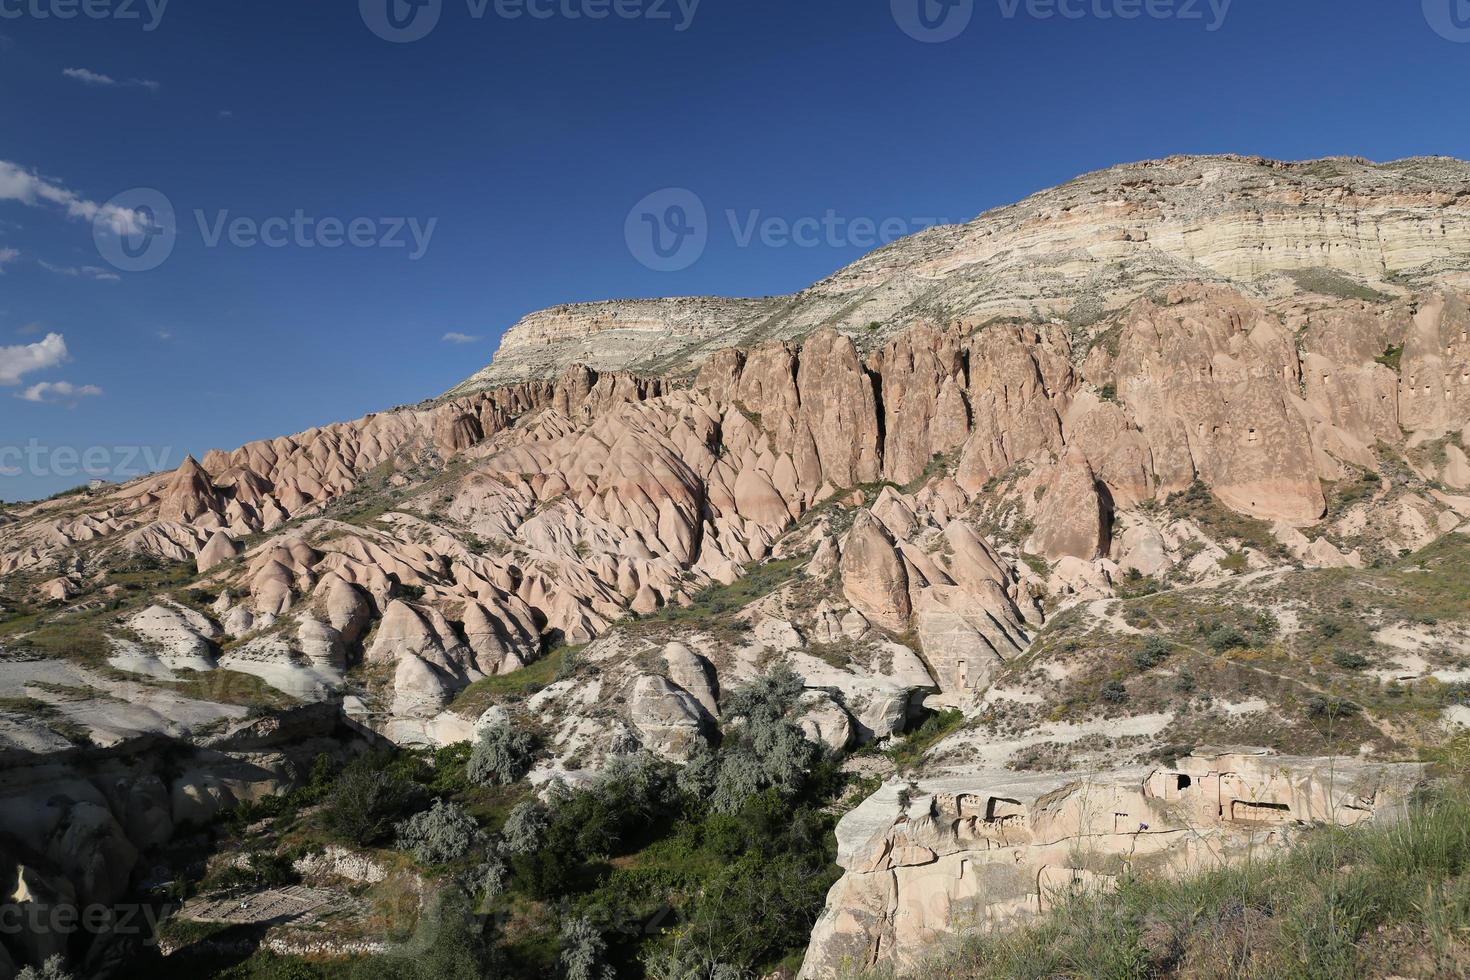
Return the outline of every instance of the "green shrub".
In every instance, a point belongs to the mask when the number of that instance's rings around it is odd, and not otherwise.
[[[1206,637],[1206,644],[1217,653],[1223,653],[1238,649],[1248,648],[1250,641],[1243,631],[1232,625],[1225,625],[1212,630]]]
[[[67,971],[63,957],[58,954],[47,958],[39,969],[29,966],[24,967],[16,976],[16,980],[74,980],[73,975]]]
[[[899,744],[885,752],[900,772],[917,765],[930,748],[963,726],[966,718],[960,709],[946,709],[931,714],[912,732],[905,736]]]
[[[821,752],[792,720],[799,714],[799,699],[805,683],[789,666],[783,664],[748,686],[731,694],[724,711],[727,723],[736,722],[718,753],[706,746],[698,748],[678,777],[678,787],[691,796],[707,799],[716,811],[727,813],[739,808],[746,799],[770,788],[789,798],[800,790]]]
[[[502,849],[505,853],[514,855],[531,853],[542,846],[549,823],[545,809],[535,800],[527,800],[517,805],[510,813],[502,829]]]
[[[499,725],[484,730],[469,757],[465,773],[471,781],[481,786],[510,785],[522,778],[531,769],[535,744],[533,736],[526,732],[513,732],[508,725]]]
[[[1141,671],[1147,671],[1157,666],[1170,656],[1172,649],[1167,641],[1158,635],[1147,637],[1140,649],[1136,651],[1133,656],[1135,666]]]
[[[1339,651],[1333,655],[1332,661],[1336,665],[1344,669],[1355,671],[1359,671],[1369,666],[1370,662],[1368,658],[1359,653],[1350,651]]]
[[[613,969],[605,962],[607,943],[588,917],[578,916],[567,919],[564,923],[560,934],[559,976],[566,980],[611,980],[615,975]]]
[[[362,847],[385,839],[419,795],[418,788],[392,756],[385,753],[359,757],[351,762],[326,792],[322,814],[328,830],[345,841]]]
[[[1348,700],[1333,696],[1314,695],[1306,701],[1307,715],[1312,719],[1328,721],[1351,719],[1361,713],[1361,708],[1356,704]]]
[[[437,800],[429,810],[418,813],[397,825],[397,848],[411,852],[421,864],[443,864],[465,855],[480,843],[482,835],[473,817],[458,804]]]

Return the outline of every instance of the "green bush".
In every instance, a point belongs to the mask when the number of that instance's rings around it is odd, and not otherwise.
[[[649,837],[660,815],[676,807],[671,766],[646,754],[613,760],[600,783],[591,789],[554,791],[545,808],[533,803],[522,804],[513,811],[504,831],[506,849],[511,855],[516,881],[534,898],[545,899],[568,893],[583,884],[595,871],[591,866]]]
[[[458,804],[437,800],[429,810],[416,814],[397,825],[397,848],[411,852],[421,864],[443,864],[465,855],[481,842],[481,833],[473,817]]]
[[[678,787],[688,795],[708,800],[715,811],[727,813],[739,808],[748,798],[772,788],[788,798],[800,791],[821,754],[817,746],[807,739],[793,719],[800,714],[799,700],[805,683],[789,666],[783,664],[748,686],[731,694],[723,711],[730,732],[718,752],[706,746],[697,749],[678,777]]]
[[[1206,643],[1214,652],[1221,653],[1249,647],[1250,641],[1243,631],[1232,625],[1225,625],[1212,630],[1206,637]]]
[[[360,756],[352,761],[325,793],[322,816],[330,832],[349,843],[364,847],[386,838],[419,796],[419,790],[396,757],[388,753]]]
[[[484,731],[474,746],[467,763],[466,774],[471,781],[481,786],[510,785],[518,781],[530,770],[534,757],[535,739],[528,732],[513,732],[508,725],[498,725]]]
[[[39,969],[29,966],[24,967],[16,976],[16,980],[74,980],[73,975],[67,971],[63,957],[58,954],[48,957]]]
[[[564,923],[560,934],[559,976],[566,980],[611,980],[615,975],[613,969],[605,962],[607,943],[588,917],[579,916],[567,919]]]
[[[1344,669],[1355,671],[1363,670],[1370,665],[1370,660],[1366,657],[1359,653],[1350,651],[1338,651],[1332,658],[1334,664]]]
[[[1135,666],[1141,671],[1147,671],[1157,666],[1169,657],[1172,651],[1168,642],[1158,635],[1147,637],[1140,649],[1136,651],[1133,656]]]
[[[1356,704],[1348,700],[1333,696],[1314,695],[1307,700],[1306,707],[1309,718],[1322,721],[1346,720],[1354,717],[1361,713],[1361,708]]]

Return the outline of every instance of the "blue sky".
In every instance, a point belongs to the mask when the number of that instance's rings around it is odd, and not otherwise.
[[[434,396],[488,362],[501,332],[528,311],[563,302],[649,295],[786,293],[813,282],[869,250],[861,219],[907,229],[937,218],[958,221],[1097,167],[1179,152],[1239,151],[1292,159],[1352,153],[1380,160],[1429,153],[1470,156],[1461,109],[1470,99],[1470,4],[1463,0],[956,0],[953,10],[922,0],[700,0],[444,0],[431,32],[406,44],[382,39],[386,0],[254,0],[244,3],[83,0],[0,0],[0,500],[36,498],[81,481],[80,466],[133,470]],[[669,272],[639,262],[624,233],[630,208],[663,188],[688,188],[707,210],[708,244],[696,262]],[[162,264],[136,272],[109,262],[106,201],[137,187],[156,190],[176,212],[177,238]],[[794,223],[833,214],[839,232],[799,246],[765,234],[741,241],[752,219]],[[325,249],[332,218],[357,223],[358,244]],[[411,32],[431,12],[394,4]],[[283,248],[260,245],[250,231],[285,236]],[[922,22],[950,40],[922,43]]]

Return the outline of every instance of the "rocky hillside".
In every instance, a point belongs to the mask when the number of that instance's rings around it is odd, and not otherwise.
[[[886,247],[793,296],[762,300],[687,299],[567,305],[533,314],[507,331],[493,363],[453,390],[453,395],[531,378],[549,378],[574,362],[605,370],[667,373],[688,370],[720,348],[753,345],[768,339],[798,340],[827,325],[852,338],[866,351],[922,318],[943,324],[961,318],[980,323],[1001,318],[1090,324],[1151,293],[1185,282],[1228,283],[1259,299],[1322,286],[1336,293],[1401,295],[1405,286],[1466,285],[1470,262],[1470,165],[1447,158],[1410,159],[1382,165],[1355,158],[1292,163],[1234,156],[1190,156],[1120,166],[1083,176],[961,225],[934,228]]]
[[[959,228],[937,229],[884,250],[786,302],[675,300],[548,311],[513,331],[494,365],[443,399],[192,459],[174,472],[10,509],[0,527],[0,749],[15,772],[37,771],[56,755],[157,743],[202,752],[242,724],[314,703],[338,709],[361,745],[388,739],[413,785],[392,796],[406,823],[344,836],[327,794],[386,793],[370,774],[310,779],[299,759],[272,784],[293,801],[262,814],[255,784],[210,783],[210,812],[256,821],[276,849],[259,860],[359,858],[392,869],[411,861],[422,898],[456,883],[509,917],[498,943],[528,976],[544,973],[570,904],[602,918],[604,952],[633,976],[690,955],[742,970],[804,967],[806,976],[914,965],[913,953],[974,922],[1012,922],[1051,907],[1058,884],[1109,887],[1129,868],[1177,872],[1293,838],[1292,829],[1399,815],[1449,728],[1466,723],[1470,657],[1470,341],[1465,273],[1469,166],[1450,161],[1288,163],[1187,157],[1090,175]],[[131,804],[102,798],[0,834],[5,860],[59,894],[83,889],[93,866],[64,857],[79,839],[134,839]],[[729,818],[754,820],[739,850],[801,865],[799,893],[741,912],[711,902],[780,880],[774,865],[731,862]],[[719,935],[727,916],[781,919],[738,950],[686,949],[679,937]],[[465,846],[450,856],[413,846],[416,818],[464,823]],[[313,939],[338,958],[364,953],[362,915]],[[606,938],[648,900],[671,908],[665,926]],[[436,908],[426,899],[392,915],[400,935]],[[138,868],[106,864],[117,895],[141,884]],[[562,839],[556,869],[517,844]],[[464,882],[504,858],[494,894]],[[587,807],[615,828],[588,844]],[[1070,857],[1079,840],[1102,841],[1096,861]],[[2,791],[26,801],[36,786],[19,776]]]

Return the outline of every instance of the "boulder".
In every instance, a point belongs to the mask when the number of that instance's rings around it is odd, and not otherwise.
[[[634,680],[628,702],[630,719],[646,747],[657,754],[676,761],[687,760],[696,747],[704,741],[706,710],[695,697],[666,678],[650,675],[641,675]]]

